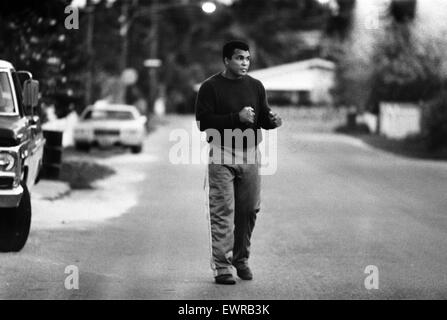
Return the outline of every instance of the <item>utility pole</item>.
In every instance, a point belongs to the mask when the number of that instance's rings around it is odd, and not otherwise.
[[[158,0],[153,0],[150,11],[151,27],[149,33],[149,44],[150,42],[149,55],[150,59],[157,59],[158,55],[159,33],[158,26],[159,28],[158,13]],[[156,100],[158,95],[158,87],[157,68],[149,68],[149,97],[148,112],[152,112]]]
[[[128,0],[123,0],[121,11],[120,22],[121,26],[120,30],[120,34],[122,38],[121,45],[120,68],[121,72],[127,68],[129,45],[128,32],[130,27],[129,14],[129,5]]]
[[[87,64],[87,70],[85,88],[85,104],[86,106],[92,103],[92,97],[93,75],[93,58],[94,52],[93,47],[94,25],[94,8],[91,0],[87,0],[86,6],[87,20],[87,26],[86,47],[88,59]]]

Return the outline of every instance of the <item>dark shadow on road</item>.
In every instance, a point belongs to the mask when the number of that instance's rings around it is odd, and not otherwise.
[[[62,163],[60,175],[59,180],[69,183],[71,189],[94,189],[93,182],[97,180],[103,179],[114,174],[115,174],[115,170],[107,166],[90,161],[76,160],[69,160]]]
[[[93,147],[88,151],[83,151],[77,150],[73,147],[68,147],[64,149],[64,157],[80,157],[91,158],[104,159],[128,153],[130,153],[129,149],[122,147],[115,146],[107,148]]]

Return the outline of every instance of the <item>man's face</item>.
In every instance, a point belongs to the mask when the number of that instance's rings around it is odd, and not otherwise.
[[[231,59],[225,58],[225,65],[229,73],[235,77],[238,78],[247,74],[250,64],[250,55],[249,51],[239,50],[241,49],[235,49]]]

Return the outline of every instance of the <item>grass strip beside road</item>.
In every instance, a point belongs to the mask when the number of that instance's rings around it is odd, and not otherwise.
[[[94,182],[105,178],[110,176],[116,173],[115,170],[107,166],[97,163],[93,161],[79,160],[69,160],[63,162],[62,165],[59,179],[69,184],[71,189],[75,190],[86,189],[94,189]]]

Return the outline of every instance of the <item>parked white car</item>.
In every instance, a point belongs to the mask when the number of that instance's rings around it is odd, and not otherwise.
[[[104,101],[100,101],[86,108],[81,115],[74,129],[74,141],[76,149],[85,151],[89,151],[92,146],[106,147],[119,146],[130,147],[132,153],[139,153],[142,151],[143,143],[146,133],[146,124],[147,120],[146,116],[140,114],[137,108],[133,105],[115,104],[110,104]]]

